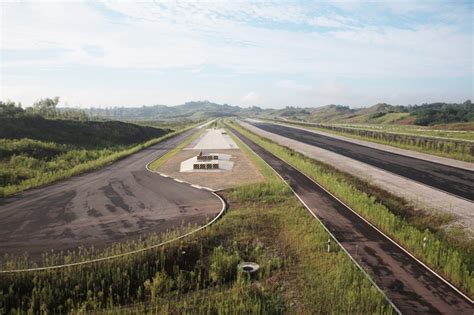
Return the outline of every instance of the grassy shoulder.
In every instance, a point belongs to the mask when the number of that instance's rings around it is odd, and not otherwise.
[[[179,152],[199,137],[205,132],[206,128],[202,128],[202,129],[192,135],[186,139],[177,146],[167,152],[167,153],[160,157],[156,159],[148,165],[148,168],[153,171],[157,170],[160,167],[164,164],[170,159],[177,153]]]
[[[149,140],[145,142],[132,145],[120,145],[94,148],[68,144],[28,139],[0,139],[0,196],[5,197],[27,189],[34,188],[77,175],[106,166],[114,162],[167,139],[192,127],[190,127],[173,132],[160,130],[160,136]]]
[[[231,132],[226,128],[224,129],[228,132],[227,133],[239,147],[255,165],[263,176],[268,180],[272,181],[276,181],[280,179],[279,178],[275,173],[258,155],[254,154],[252,150],[244,143],[239,139]]]
[[[348,127],[333,125],[322,125],[316,126],[311,124],[285,121],[287,122],[277,121],[281,123],[292,125],[302,126],[306,128],[341,136],[361,140],[392,146],[398,148],[405,149],[458,160],[468,162],[474,162],[474,143],[469,143],[459,139],[441,138],[439,135],[435,136],[428,134],[420,134],[412,131],[412,129],[404,129],[403,132],[398,132],[378,130],[374,130],[374,128],[352,127]],[[463,133],[470,137],[474,134],[466,132],[456,134],[460,137]],[[428,136],[433,138],[424,138]]]
[[[105,262],[55,271],[20,274],[5,274],[0,276],[0,313],[32,312],[37,313],[87,313],[94,312],[119,313],[226,313],[278,314],[287,312],[302,314],[318,313],[323,314],[392,314],[393,310],[381,294],[343,252],[334,245],[331,251],[327,251],[328,234],[306,211],[284,183],[272,181],[267,183],[245,186],[224,192],[224,196],[232,206],[225,216],[209,228],[195,235],[157,250],[153,250]],[[240,272],[237,265],[244,261],[251,261],[260,264],[260,269],[254,277]]]
[[[252,133],[236,123],[231,122],[234,128],[258,144],[287,162],[318,182],[375,225],[433,268],[444,275],[457,286],[461,288],[470,295],[474,295],[474,246],[473,241],[467,240],[462,234],[456,235],[459,231],[447,232],[440,228],[450,222],[450,218],[440,214],[423,213],[410,208],[404,201],[357,178],[343,173],[332,167],[307,157],[288,148],[279,145],[269,140]]]

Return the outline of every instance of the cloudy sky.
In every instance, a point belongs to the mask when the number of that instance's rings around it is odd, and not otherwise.
[[[28,105],[40,98],[60,96],[63,104],[70,106],[135,106],[161,104],[176,105],[192,100],[205,100],[243,106],[282,107],[287,105],[318,106],[332,103],[354,106],[368,106],[381,101],[396,104],[410,104],[436,101],[459,102],[473,98],[473,6],[470,0],[370,1],[309,1],[261,2],[251,1],[179,2],[83,1],[31,1],[1,1],[1,100],[10,99]]]

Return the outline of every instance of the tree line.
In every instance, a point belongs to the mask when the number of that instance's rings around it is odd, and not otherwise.
[[[74,109],[62,109],[58,108],[60,97],[55,97],[53,98],[46,98],[36,101],[31,107],[23,108],[21,103],[16,104],[15,102],[7,100],[6,102],[0,101],[0,117],[6,117],[15,118],[27,116],[40,116],[47,119],[60,119],[77,120],[84,121],[90,119],[84,110]]]

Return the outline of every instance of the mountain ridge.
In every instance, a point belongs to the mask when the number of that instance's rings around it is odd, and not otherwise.
[[[280,109],[264,109],[256,106],[244,107],[234,105],[214,103],[207,101],[192,101],[176,106],[157,105],[137,107],[90,108],[83,110],[90,116],[104,119],[123,120],[199,120],[222,117],[249,117],[276,118],[321,123],[383,123],[394,123],[428,125],[439,123],[467,122],[474,121],[474,107],[470,100],[460,103],[442,103],[442,102],[418,105],[393,105],[381,102],[368,107],[352,108],[348,106],[331,104],[317,107],[298,107],[290,106]],[[60,110],[72,110],[69,108],[63,108]]]

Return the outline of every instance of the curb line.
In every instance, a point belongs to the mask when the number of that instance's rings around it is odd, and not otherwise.
[[[253,150],[249,147],[249,149],[265,163],[268,167],[272,169],[275,173],[290,189],[297,198],[304,206],[311,215],[319,222],[329,235],[347,255],[352,261],[363,273],[374,286],[383,296],[399,315],[403,314],[388,297],[382,289],[376,284],[372,278],[353,257],[339,242],[333,234],[323,223],[316,215],[311,209],[301,198],[284,178],[266,161]],[[276,157],[274,154],[266,150],[266,151]],[[250,138],[249,140],[253,142]],[[244,143],[247,147],[248,145]],[[287,162],[281,160],[285,163]]]
[[[66,264],[43,267],[33,268],[20,269],[8,270],[0,270],[0,275],[3,274],[29,272],[61,269],[83,265],[106,261],[131,255],[147,251],[158,248],[171,243],[182,239],[198,232],[208,227],[214,223],[221,218],[224,213],[227,209],[227,204],[225,200],[213,190],[207,187],[203,187],[199,188],[193,187],[199,189],[205,189],[209,191],[221,201],[222,207],[219,213],[210,221],[204,225],[198,228],[188,232],[173,239],[169,240],[144,248],[106,257],[99,258],[93,259],[86,261]],[[158,174],[164,177],[170,177],[166,175],[161,173],[155,172],[149,169],[149,165],[155,160],[166,154],[166,152],[162,154],[154,157],[151,161],[146,164],[145,169],[152,173]],[[191,186],[193,186],[192,184],[185,182]]]
[[[400,244],[389,236],[350,207],[340,199],[329,191],[328,190],[302,171],[278,157],[272,153],[266,150],[271,154],[294,168],[322,189],[356,215],[373,228],[378,232],[384,236],[408,255],[415,260],[450,287],[467,300],[472,304],[474,304],[474,300],[464,293],[450,282],[431,268],[418,258],[412,254]],[[283,145],[277,144],[283,147],[287,147]],[[267,139],[269,138],[263,137]]]

